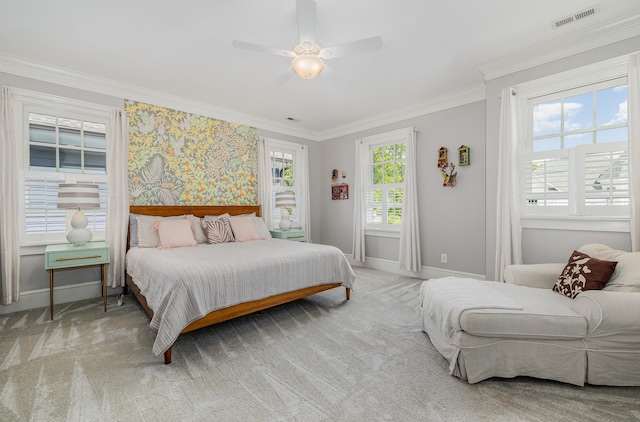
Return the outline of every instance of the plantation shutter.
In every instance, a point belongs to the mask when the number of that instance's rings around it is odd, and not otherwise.
[[[570,173],[570,162],[568,152],[563,150],[541,153],[523,153],[524,184],[525,202],[524,206],[527,214],[548,213],[556,209],[566,213],[569,205]]]
[[[58,185],[64,182],[64,179],[59,179],[30,177],[25,180],[25,229],[27,235],[41,237],[43,241],[47,235],[66,234],[66,210],[57,208]]]
[[[629,155],[626,141],[608,144],[588,145],[578,149],[579,154],[580,166],[583,170],[580,182],[579,203],[580,213],[584,215],[623,215],[628,214],[628,207],[630,203],[629,176]]]

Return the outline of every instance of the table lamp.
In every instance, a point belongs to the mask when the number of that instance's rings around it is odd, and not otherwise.
[[[279,224],[280,229],[284,231],[289,230],[292,223],[290,219],[289,208],[293,208],[296,206],[295,197],[295,193],[292,191],[286,191],[282,192],[275,192],[275,207],[281,209],[281,216]]]
[[[87,217],[80,209],[93,209],[100,208],[99,193],[99,187],[95,184],[60,184],[58,191],[58,201],[57,208],[68,209],[75,209],[77,210],[71,220],[72,229],[67,233],[66,237],[69,242],[75,246],[80,246],[85,245],[91,239],[92,235],[91,231],[87,229],[88,221]]]

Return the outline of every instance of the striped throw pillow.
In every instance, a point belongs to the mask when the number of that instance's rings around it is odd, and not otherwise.
[[[213,244],[231,242],[235,241],[230,223],[228,214],[224,214],[214,218],[202,219],[202,225],[206,233],[208,243]]]

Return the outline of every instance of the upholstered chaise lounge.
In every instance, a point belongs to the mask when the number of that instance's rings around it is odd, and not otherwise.
[[[450,373],[473,384],[491,377],[504,377],[527,376],[560,381],[582,386],[586,383],[623,386],[640,385],[640,252],[630,253],[611,249],[603,245],[587,244],[573,254],[568,264],[511,265],[505,272],[505,283],[451,277],[423,282],[421,289],[422,327],[438,351],[448,360]],[[603,262],[610,267],[612,273],[602,290],[573,291],[575,298],[571,298],[571,292],[564,291],[558,277],[563,273],[569,280],[585,283]],[[580,267],[572,266],[572,260],[583,265],[584,274],[580,273]]]

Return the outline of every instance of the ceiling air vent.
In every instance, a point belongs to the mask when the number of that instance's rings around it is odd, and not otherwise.
[[[556,29],[566,25],[577,21],[596,14],[600,11],[600,5],[596,5],[592,7],[575,13],[552,22],[551,21],[551,25],[552,29]]]

